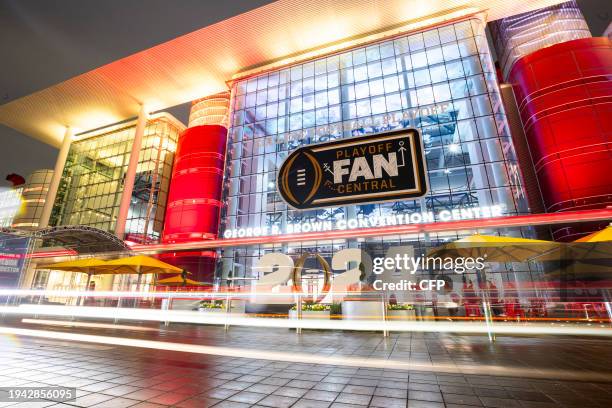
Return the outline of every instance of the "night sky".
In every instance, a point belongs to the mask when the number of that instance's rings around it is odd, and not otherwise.
[[[270,2],[262,0],[89,0],[0,0],[0,105],[16,99],[134,53]],[[9,185],[4,180],[5,175],[13,172],[26,176],[34,170],[42,168],[53,168],[57,150],[0,124],[0,139],[2,146],[0,153],[0,185]],[[609,23],[612,12],[612,0],[583,0],[579,2],[594,36],[601,35]],[[167,110],[186,123],[189,107],[185,105]]]

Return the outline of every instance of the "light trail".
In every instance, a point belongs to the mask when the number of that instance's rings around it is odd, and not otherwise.
[[[182,310],[137,309],[131,308],[42,305],[0,306],[0,316],[49,316],[90,318],[120,320],[145,321],[258,327],[265,328],[292,328],[334,330],[410,332],[448,332],[466,334],[484,334],[493,333],[499,335],[558,335],[612,337],[612,328],[604,325],[578,325],[501,322],[486,325],[481,322],[427,321],[393,321],[369,320],[290,319],[276,318],[246,317],[240,314],[210,313]]]
[[[401,370],[479,375],[527,378],[536,378],[583,381],[612,382],[612,374],[605,372],[560,370],[552,369],[539,369],[535,370],[531,367],[508,367],[496,365],[421,363],[407,361],[373,358],[319,355],[311,353],[281,352],[264,350],[188,344],[126,338],[41,330],[24,329],[0,326],[0,334],[59,340],[151,349],[250,359],[299,363],[386,369],[391,370]]]
[[[23,318],[21,323],[67,327],[77,327],[102,329],[123,330],[135,331],[152,332],[159,332],[163,330],[156,328],[152,328],[139,326],[135,326],[112,324],[95,323],[87,322],[66,321]]]

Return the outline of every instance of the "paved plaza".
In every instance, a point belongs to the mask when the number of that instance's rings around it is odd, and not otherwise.
[[[228,332],[217,326],[173,325],[168,327],[149,325],[152,331],[55,327],[4,322],[6,326],[92,334],[124,339],[129,338],[210,346],[208,353],[191,353],[144,348],[5,335],[0,335],[0,385],[5,386],[58,386],[77,387],[77,401],[61,402],[0,403],[1,407],[167,407],[307,407],[367,407],[514,407],[535,408],[558,407],[612,407],[612,341],[601,339],[502,337],[492,345],[485,336],[462,336],[434,333],[403,333],[384,338],[378,333],[305,331],[299,336],[292,330],[232,327]],[[224,351],[235,348],[293,356],[295,361],[276,361],[272,358],[240,358],[223,355]],[[372,367],[371,362],[414,362],[415,371]],[[324,361],[319,364],[299,362],[300,356],[321,356]],[[326,365],[324,357],[347,358],[347,364]],[[572,381],[571,376],[579,376],[589,381]],[[355,360],[363,362],[363,368],[356,365]]]

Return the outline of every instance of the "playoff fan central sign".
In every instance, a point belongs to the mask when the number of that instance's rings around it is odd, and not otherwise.
[[[291,207],[304,210],[313,208],[412,199],[425,195],[427,191],[426,173],[421,140],[418,131],[410,129],[358,137],[302,147],[291,153],[280,168],[277,183],[278,190],[282,197]]]

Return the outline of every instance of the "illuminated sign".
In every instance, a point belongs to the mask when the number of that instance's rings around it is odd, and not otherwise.
[[[404,130],[359,137],[302,147],[291,153],[280,168],[277,183],[278,190],[282,198],[293,208],[300,209],[411,199],[423,196],[427,190],[427,183],[422,144],[417,130],[413,129]]]
[[[498,204],[491,206],[478,206],[458,208],[448,210],[416,212],[378,216],[361,217],[333,220],[318,220],[288,223],[282,228],[278,225],[228,229],[223,234],[223,238],[240,238],[272,235],[328,231],[391,226],[400,225],[455,221],[500,217],[504,215],[504,208]]]

